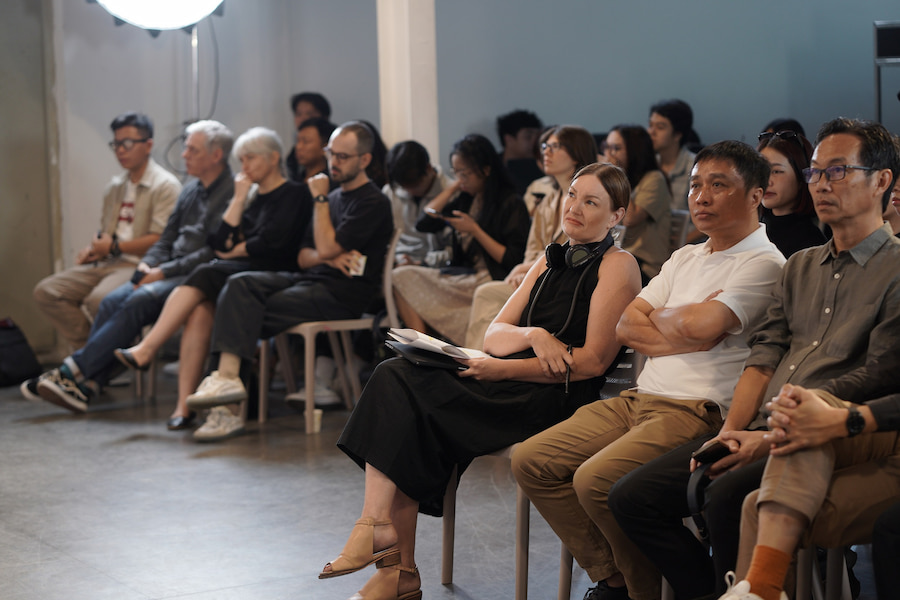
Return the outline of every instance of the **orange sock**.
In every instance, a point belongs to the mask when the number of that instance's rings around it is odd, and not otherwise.
[[[746,579],[750,584],[750,591],[759,596],[763,600],[779,600],[786,575],[791,563],[791,556],[777,549],[768,546],[756,545]]]

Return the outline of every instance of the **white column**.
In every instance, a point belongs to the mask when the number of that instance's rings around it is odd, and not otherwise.
[[[381,132],[387,146],[408,139],[415,139],[426,147],[434,163],[440,163],[438,128],[435,10],[434,0],[377,0],[377,12],[381,123]]]

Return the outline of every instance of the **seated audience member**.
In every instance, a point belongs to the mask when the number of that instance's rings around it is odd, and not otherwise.
[[[216,303],[230,276],[243,271],[278,271],[287,274],[298,269],[297,258],[301,240],[310,223],[312,203],[307,186],[286,179],[283,174],[281,141],[273,130],[256,126],[243,134],[235,142],[233,154],[241,161],[241,172],[234,177],[234,193],[217,230],[208,239],[217,260],[197,266],[182,284],[172,291],[152,329],[136,346],[115,351],[117,358],[131,368],[145,369],[163,344],[184,324],[181,343],[177,406],[169,421],[170,429],[180,429],[189,427],[195,416],[186,403],[187,396],[195,389],[203,373]]]
[[[335,125],[327,120],[319,117],[313,117],[302,122],[297,128],[296,143],[291,151],[295,162],[299,167],[299,171],[307,177],[303,178],[290,177],[290,179],[299,183],[305,183],[306,179],[318,173],[327,173],[328,169],[327,161],[324,150],[328,140],[335,129]]]
[[[671,209],[687,209],[688,184],[695,156],[686,146],[693,134],[693,114],[690,106],[682,100],[672,99],[657,103],[651,107],[648,130],[660,169],[666,176],[670,187],[672,198]]]
[[[153,142],[153,123],[143,114],[130,112],[115,117],[110,126],[115,138],[109,143],[125,172],[114,177],[104,192],[99,231],[86,247],[77,254],[75,266],[42,279],[32,291],[35,301],[56,329],[74,350],[83,347],[88,338],[91,323],[82,306],[92,315],[96,315],[101,301],[109,293],[128,281],[144,253],[158,240],[175,205],[182,186],[173,175],[158,165],[151,157]]]
[[[632,200],[623,222],[626,228],[622,248],[633,254],[641,267],[644,286],[659,273],[660,267],[670,256],[671,218],[671,196],[665,176],[657,165],[650,136],[644,128],[636,125],[616,125],[607,136],[607,160],[626,170],[632,187]]]
[[[876,518],[900,498],[900,397],[896,379],[900,368],[895,359],[878,369],[884,378],[881,383],[892,395],[860,404],[844,401],[824,389],[810,390],[788,384],[766,406],[772,413],[768,420],[771,431],[763,437],[771,447],[759,490],[749,495],[744,502],[741,526],[741,549],[738,562],[738,574],[746,573],[746,578],[730,588],[721,598],[731,600],[774,600],[787,597],[781,589],[794,552],[802,540],[826,547],[836,547],[872,539]],[[878,598],[894,598],[898,589],[878,587]],[[875,554],[876,585],[879,579],[878,558]],[[889,571],[896,572],[898,563],[888,566]],[[728,578],[733,585],[734,573]]]
[[[541,146],[543,158],[544,171],[554,182],[553,193],[538,205],[529,230],[523,262],[513,268],[503,281],[491,281],[481,284],[474,292],[464,346],[481,349],[486,329],[513,292],[521,283],[536,259],[543,254],[547,245],[551,243],[563,243],[565,239],[563,224],[564,197],[576,172],[585,166],[595,162],[597,153],[592,135],[584,129],[574,126],[557,126],[545,132]]]
[[[506,168],[518,194],[523,195],[531,182],[543,176],[538,164],[541,160],[536,151],[538,138],[543,128],[541,121],[533,112],[522,110],[516,110],[497,118],[497,133],[502,147],[501,158],[502,164]]]
[[[214,316],[212,351],[218,358],[218,369],[207,376],[187,399],[187,406],[194,409],[213,407],[205,424],[193,434],[198,441],[220,440],[241,432],[244,426],[241,416],[225,405],[247,399],[246,388],[240,377],[242,362],[253,360],[259,339],[273,336],[299,323],[314,321],[359,318],[380,287],[385,255],[393,228],[390,202],[368,178],[366,168],[371,160],[376,134],[361,121],[352,121],[337,127],[326,148],[332,181],[340,186],[329,193],[330,179],[322,173],[308,179],[309,190],[315,200],[312,225],[308,228],[297,259],[301,272],[276,271],[239,273],[231,277],[219,295]],[[202,363],[207,354],[202,348],[193,359]]]
[[[380,567],[359,593],[364,599],[421,598],[415,550],[417,511],[440,517],[444,492],[454,466],[464,469],[472,459],[515,443],[571,414],[572,410],[598,396],[600,378],[613,364],[620,349],[614,333],[616,320],[641,287],[635,259],[614,246],[609,230],[622,218],[629,199],[629,185],[623,171],[611,165],[592,164],[578,172],[567,191],[563,226],[569,241],[536,261],[488,331],[484,348],[491,356],[459,361],[467,367],[463,372],[419,367],[397,357],[378,365],[337,444],[366,472],[362,513],[339,557],[326,564],[319,578],[331,578],[359,570],[374,562]]]
[[[890,199],[884,211],[883,216],[884,221],[890,225],[892,232],[895,236],[900,237],[900,181],[894,181]],[[895,145],[898,149],[898,153],[900,153],[900,138],[894,136]]]
[[[427,233],[416,230],[415,226],[418,220],[425,215],[422,209],[450,184],[449,178],[442,173],[440,166],[431,163],[427,150],[418,142],[411,140],[397,143],[387,154],[386,167],[390,183],[382,191],[391,199],[395,229],[402,230],[395,252],[395,265],[419,265],[424,264],[429,253],[443,253],[450,243],[450,239],[441,232]]]
[[[792,131],[783,130],[777,133],[759,133],[759,144],[757,148],[770,163],[771,173],[768,187],[764,196],[759,220],[766,225],[767,236],[787,258],[799,250],[823,244],[827,241],[816,221],[812,198],[802,172],[808,167],[813,148],[805,137]]]
[[[846,400],[856,403],[880,395],[872,370],[895,355],[897,329],[900,323],[900,243],[881,222],[881,209],[888,196],[892,173],[896,174],[898,159],[888,133],[881,125],[838,118],[820,129],[811,168],[804,172],[821,222],[831,226],[835,236],[827,244],[798,252],[789,259],[774,289],[764,318],[755,324],[750,339],[751,348],[724,424],[718,435],[701,437],[636,470],[617,482],[608,501],[619,525],[633,543],[659,568],[680,598],[696,598],[724,591],[724,574],[736,566],[741,500],[758,487],[768,449],[757,413],[764,400],[774,397],[785,383],[825,389]],[[707,467],[714,480],[705,491],[704,513],[713,555],[681,522],[690,513],[686,500],[692,453],[714,436],[729,447],[730,454]]]
[[[792,118],[776,118],[767,124],[762,130],[763,132],[770,133],[777,133],[783,131],[792,131],[802,136],[806,136],[805,131],[801,124],[796,120]]]
[[[324,96],[316,92],[303,92],[291,96],[291,107],[294,119],[294,129],[298,134],[301,124],[313,118],[323,119],[328,123],[331,116],[331,106]],[[288,178],[299,183],[303,183],[310,176],[321,171],[308,172],[305,165],[300,161],[298,155],[299,147],[295,146],[290,152],[285,160]],[[323,141],[328,139],[330,132],[326,134],[320,129]],[[298,146],[300,141],[298,135]]]
[[[594,402],[579,409],[571,418],[523,442],[512,457],[512,469],[518,483],[597,586],[586,598],[627,598],[645,600],[658,599],[660,579],[654,567],[620,531],[607,506],[607,494],[614,483],[630,471],[685,442],[719,430],[749,348],[746,341],[749,327],[761,317],[785,259],[767,238],[756,214],[768,181],[769,164],[756,150],[740,142],[725,141],[706,147],[697,156],[691,178],[690,204],[695,225],[710,238],[704,244],[679,248],[650,283],[626,309],[617,326],[617,339],[648,357],[634,390],[625,391],[618,397]]]
[[[526,208],[510,182],[492,145],[484,136],[472,134],[456,142],[451,151],[450,159],[457,181],[431,201],[416,226],[421,232],[440,232],[449,224],[452,228],[452,265],[438,269],[422,266],[400,266],[393,271],[393,282],[398,311],[406,326],[424,332],[428,326],[455,344],[463,344],[473,295],[478,285],[490,280],[501,280],[523,257],[528,233],[529,221]]]
[[[119,363],[113,354],[114,349],[130,344],[141,332],[142,328],[156,320],[169,293],[184,280],[194,267],[211,259],[214,251],[206,245],[206,236],[217,229],[227,202],[233,194],[232,176],[227,161],[233,142],[233,133],[222,124],[214,121],[200,121],[187,126],[183,156],[187,173],[195,178],[184,187],[165,228],[157,242],[148,250],[134,272],[131,282],[125,283],[107,295],[101,303],[86,344],[64,360],[60,367],[22,385],[23,393],[32,395],[38,392],[49,401],[76,412],[84,412],[92,399],[107,382]]]

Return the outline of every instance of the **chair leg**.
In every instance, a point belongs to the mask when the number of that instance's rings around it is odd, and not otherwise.
[[[349,331],[341,331],[341,339],[344,352],[346,381],[349,382],[349,395],[345,395],[345,403],[349,411],[352,410],[360,397],[361,393],[359,378],[359,370],[355,362],[355,356]]]
[[[569,600],[571,593],[573,562],[573,557],[564,544],[561,544],[561,552],[559,578],[558,596],[558,600]]]
[[[516,534],[515,600],[527,600],[529,547],[530,525],[530,501],[520,486],[517,485]]]
[[[815,547],[810,548],[802,548],[798,551],[796,573],[796,583],[795,600],[809,600],[812,596],[812,581],[813,567],[815,560]]]
[[[289,341],[286,334],[280,334],[275,337],[275,344],[283,377],[285,381],[286,393],[290,394],[297,391],[296,381],[292,367],[292,362],[290,359],[290,348]]]
[[[828,548],[827,553],[825,587],[825,600],[850,600],[851,596],[849,584],[849,580],[843,547]]]
[[[343,331],[341,334],[340,343],[338,340],[338,334],[334,331],[328,330],[327,334],[332,352],[332,356],[335,363],[337,374],[337,378],[340,383],[342,398],[347,405],[349,402],[349,390],[347,382],[347,376],[344,355],[342,351],[342,347],[344,340]],[[325,382],[326,386],[333,382]]]
[[[261,424],[266,422],[267,417],[269,389],[270,383],[269,378],[269,374],[271,355],[268,339],[263,339],[260,346],[259,363],[259,384],[258,393],[259,409],[258,422]]]
[[[309,335],[304,335],[304,359],[305,403],[304,417],[306,422],[305,429],[307,434],[319,433],[316,427],[315,418],[315,338],[317,336],[313,333]]]
[[[149,366],[147,373],[147,400],[155,404],[156,398],[156,385],[159,367],[159,361],[158,357],[154,357]]]
[[[442,551],[441,584],[450,585],[453,581],[454,544],[455,540],[455,517],[458,476],[457,467],[453,468],[444,498],[442,525]]]

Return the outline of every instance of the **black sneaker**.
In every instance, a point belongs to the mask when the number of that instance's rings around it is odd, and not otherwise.
[[[617,588],[611,587],[604,581],[599,581],[596,586],[587,590],[583,600],[629,600],[627,589],[626,587],[621,587]]]
[[[22,382],[20,389],[22,395],[25,399],[37,402],[42,400],[42,398],[39,394],[37,388],[39,380],[39,377],[35,377]]]
[[[37,385],[37,391],[43,399],[56,405],[76,413],[85,413],[93,392],[85,386],[80,386],[73,380],[63,375],[59,369],[55,369],[42,376]]]

